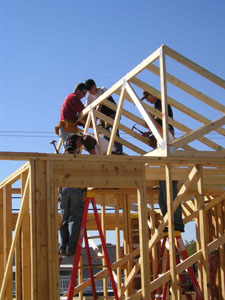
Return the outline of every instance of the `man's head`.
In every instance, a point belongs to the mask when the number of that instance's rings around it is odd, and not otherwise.
[[[72,154],[76,153],[78,149],[82,146],[82,137],[80,135],[74,134],[72,134],[67,137],[65,149],[66,153],[68,153]]]
[[[86,86],[89,93],[93,95],[96,95],[98,90],[98,89],[94,80],[93,79],[89,79],[85,81]]]
[[[152,104],[153,104],[159,99],[157,98],[146,91],[143,91],[143,95],[141,99],[142,100],[146,99],[147,101],[148,102]]]
[[[95,149],[95,147],[97,143],[95,139],[96,138],[91,137],[93,136],[88,135],[84,135],[83,138],[83,142],[82,140],[83,145],[87,151],[91,154],[96,154]]]
[[[86,87],[85,83],[78,83],[75,88],[74,91],[74,92],[79,98],[80,99],[81,99],[85,96],[87,91],[87,87]]]

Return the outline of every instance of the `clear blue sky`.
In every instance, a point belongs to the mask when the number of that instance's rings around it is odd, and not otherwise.
[[[163,44],[165,44],[219,76],[225,79],[225,0],[175,0],[141,0],[137,1],[119,0],[110,1],[96,0],[69,0],[65,1],[35,0],[19,1],[5,0],[0,3],[0,132],[0,151],[53,152],[53,148],[49,143],[54,137],[53,128],[58,123],[60,106],[66,95],[72,91],[76,83],[93,77],[98,84],[109,87],[113,84]],[[22,163],[4,162],[0,161],[0,181],[6,177]]]

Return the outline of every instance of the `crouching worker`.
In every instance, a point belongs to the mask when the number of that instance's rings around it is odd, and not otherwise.
[[[101,154],[105,155],[107,152],[108,147],[109,143],[109,142],[104,136],[100,135],[99,136],[99,140],[100,144],[98,144],[95,138],[91,135],[84,135],[83,138],[82,142],[85,149],[91,154]],[[112,154],[116,154],[115,151],[115,146],[113,146],[112,150]]]
[[[77,242],[79,235],[80,227],[82,219],[83,209],[84,205],[83,198],[83,190],[79,188],[62,188],[59,199],[62,219],[62,223],[60,229],[60,240],[59,255],[66,256],[73,256],[75,253]],[[67,139],[65,145],[65,154],[74,154],[78,153],[78,151],[82,144],[82,137],[75,134],[71,134]]]

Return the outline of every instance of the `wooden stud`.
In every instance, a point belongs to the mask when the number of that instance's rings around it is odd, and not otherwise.
[[[138,192],[137,197],[138,197],[139,229],[140,254],[141,268],[141,273],[142,295],[142,299],[149,299],[151,296],[151,292],[149,284],[150,280],[150,263],[149,258],[148,241],[146,237],[148,236],[147,212],[146,189],[145,184],[143,187],[139,187],[137,191]]]
[[[174,225],[174,221],[173,202],[172,181],[171,170],[171,166],[166,164],[165,168],[166,176],[166,186],[167,204],[168,224],[168,228],[169,248],[170,268],[171,278],[172,298],[173,300],[178,299],[177,279],[175,267],[176,267],[176,253],[175,244]]]
[[[160,56],[159,60],[160,64],[160,78],[161,94],[161,98],[162,106],[161,104],[162,110],[162,126],[163,140],[163,144],[160,148],[164,149],[166,157],[168,155],[169,151],[168,142],[169,144],[169,138],[168,133],[169,135],[168,128],[168,112],[167,97],[167,93],[166,66],[165,55],[164,50],[164,46],[162,46],[160,50]]]
[[[208,257],[208,253],[206,249],[206,237],[205,216],[204,200],[203,183],[203,175],[202,166],[198,165],[197,164],[197,168],[199,171],[199,175],[197,185],[198,183],[198,194],[199,192],[198,198],[198,202],[197,202],[199,210],[199,219],[200,239],[200,243],[202,258],[202,267],[203,289],[204,299],[207,300],[209,299],[209,284],[208,286],[209,280],[209,274]]]

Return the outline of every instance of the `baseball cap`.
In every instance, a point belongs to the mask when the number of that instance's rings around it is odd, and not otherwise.
[[[146,99],[146,98],[151,94],[146,91],[143,91],[143,95],[141,99],[142,100]]]
[[[66,140],[65,150],[69,152],[75,151],[73,150],[76,149],[77,145],[76,144],[78,139],[82,137],[76,134],[72,134],[68,136]]]

